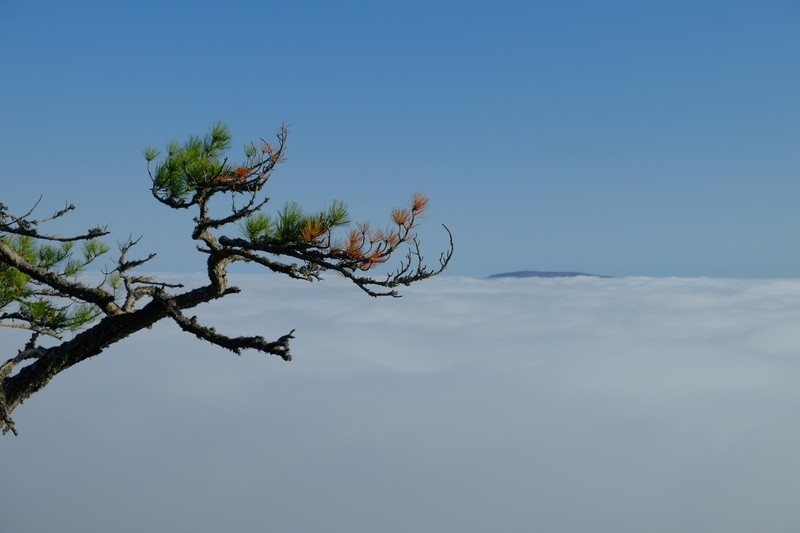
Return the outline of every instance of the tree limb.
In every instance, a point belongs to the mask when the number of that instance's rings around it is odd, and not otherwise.
[[[26,260],[0,239],[0,262],[4,263],[13,267],[41,283],[49,286],[63,294],[95,305],[108,315],[118,314],[121,310],[114,301],[114,296],[101,289],[88,287],[77,281],[71,281],[53,272],[37,267]]]
[[[165,158],[152,169],[150,163],[160,157],[154,148],[144,150],[152,195],[162,204],[177,210],[197,208],[191,235],[206,258],[207,285],[185,290],[181,284],[162,282],[151,276],[132,273],[155,257],[154,252],[136,260],[126,257],[139,238],[118,243],[120,254],[113,269],[101,269],[104,276],[95,288],[76,281],[76,273],[109,249],[101,242],[91,240],[108,233],[104,227],[93,228],[81,235],[69,237],[39,233],[38,224],[58,219],[75,208],[71,203],[49,217],[35,219],[31,216],[39,202],[21,217],[12,216],[0,202],[0,326],[27,329],[34,331],[22,350],[0,365],[0,430],[17,434],[11,415],[17,406],[47,385],[59,373],[103,352],[114,344],[165,319],[172,319],[183,331],[237,354],[249,349],[291,360],[290,345],[295,330],[270,341],[259,335],[228,336],[186,314],[187,310],[240,291],[228,283],[228,267],[234,262],[250,262],[295,279],[318,281],[326,271],[338,272],[370,296],[399,296],[396,288],[440,274],[450,262],[454,250],[452,232],[445,226],[449,243],[434,269],[425,265],[416,231],[416,217],[423,212],[428,197],[415,192],[410,206],[392,209],[393,227],[374,230],[366,222],[350,228],[344,241],[335,237],[333,230],[351,224],[345,203],[335,202],[317,214],[305,214],[297,204],[287,204],[275,220],[260,212],[269,201],[258,197],[276,165],[283,160],[287,133],[284,125],[279,129],[275,146],[262,139],[260,149],[253,144],[245,146],[245,161],[238,166],[229,162],[230,134],[225,126],[218,122],[204,138],[191,137],[183,144],[169,143]],[[366,275],[371,268],[386,265],[389,259],[406,251],[397,266],[383,277]],[[40,335],[57,335],[65,332],[73,336],[46,348],[36,344]],[[218,215],[213,198],[230,195],[230,212]],[[218,234],[238,223],[245,230],[246,240]],[[72,258],[70,241],[85,240],[82,260]],[[66,242],[58,248],[37,241]]]
[[[294,330],[287,334],[280,337],[275,341],[269,342],[260,336],[247,336],[231,337],[218,333],[214,328],[203,326],[197,322],[197,316],[187,317],[181,313],[180,309],[174,300],[162,293],[157,296],[166,308],[169,315],[184,331],[194,334],[196,337],[232,351],[240,356],[242,349],[251,349],[279,356],[286,361],[291,361],[289,342],[293,337]]]

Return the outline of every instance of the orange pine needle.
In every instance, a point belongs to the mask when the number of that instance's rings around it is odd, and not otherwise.
[[[362,248],[363,238],[360,232],[356,229],[351,229],[348,235],[347,243],[344,251],[346,255],[352,259],[359,259],[363,257]]]
[[[410,211],[406,208],[393,208],[391,213],[391,217],[394,222],[399,225],[404,226],[409,222],[410,218]]]
[[[323,221],[318,217],[307,219],[300,233],[301,239],[305,241],[310,242],[316,239],[324,233],[325,229]]]
[[[386,232],[382,229],[374,229],[369,234],[369,240],[372,245],[378,242],[385,241],[386,239]]]
[[[378,249],[375,249],[369,257],[369,262],[374,264],[377,263],[383,263],[388,259],[388,255],[385,254]]]
[[[424,210],[427,205],[428,201],[428,197],[420,192],[415,192],[412,198],[411,209],[414,214],[419,214]]]
[[[391,231],[386,237],[385,241],[390,247],[394,247],[398,245],[400,241],[400,237],[397,231]]]

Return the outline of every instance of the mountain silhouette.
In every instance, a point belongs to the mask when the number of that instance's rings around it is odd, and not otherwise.
[[[527,270],[494,274],[487,277],[491,279],[498,278],[551,278],[574,277],[582,276],[606,278],[611,276],[605,276],[580,272],[562,271],[537,271]]]

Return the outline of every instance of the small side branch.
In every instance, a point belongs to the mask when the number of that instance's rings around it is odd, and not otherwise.
[[[236,222],[257,212],[269,201],[265,199],[255,204],[256,196],[253,192],[251,199],[242,208],[232,208],[232,215],[222,218],[214,218],[206,217],[202,220],[198,221],[192,237],[197,239],[203,231],[210,228],[218,228]]]
[[[268,341],[260,336],[247,336],[231,337],[219,333],[213,328],[204,326],[198,323],[196,316],[186,318],[174,300],[161,292],[157,297],[163,303],[169,316],[185,331],[193,334],[203,340],[232,351],[238,355],[245,349],[251,349],[279,356],[285,361],[291,361],[289,342],[293,337],[294,329],[274,341]]]
[[[16,216],[6,211],[6,207],[0,203],[0,231],[15,235],[31,237],[43,240],[58,242],[70,242],[94,239],[108,234],[107,228],[98,226],[90,229],[84,233],[79,235],[65,237],[63,236],[40,233],[36,228],[42,223],[49,222],[65,215],[76,208],[73,204],[69,204],[49,217],[34,219],[30,218],[41,200],[41,196],[29,211],[21,216]]]
[[[52,272],[34,265],[29,262],[4,242],[0,241],[0,261],[17,269],[35,280],[56,290],[63,295],[96,305],[105,313],[109,315],[120,313],[119,307],[115,304],[113,296],[101,289],[88,287],[78,282],[68,280],[64,277]]]
[[[267,242],[254,242],[239,238],[220,237],[219,242],[234,255],[265,266],[276,272],[284,273],[293,277],[310,281],[319,278],[319,271],[335,271],[353,283],[364,292],[373,297],[389,296],[398,297],[397,287],[410,285],[416,282],[433,277],[443,272],[452,258],[454,247],[452,234],[447,226],[443,225],[448,237],[449,247],[440,254],[437,267],[431,269],[425,265],[419,242],[415,236],[404,237],[402,242],[409,245],[409,249],[395,271],[386,275],[383,279],[363,275],[362,261],[349,258],[346,253],[310,246],[299,246],[295,243]],[[261,254],[267,254],[277,257],[289,257],[302,261],[305,265],[300,267],[272,260]],[[397,250],[396,246],[383,253],[386,258]]]

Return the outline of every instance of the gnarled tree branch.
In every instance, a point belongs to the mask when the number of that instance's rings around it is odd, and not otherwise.
[[[94,228],[72,238],[39,232],[38,225],[58,219],[75,208],[70,204],[48,217],[33,218],[33,208],[21,216],[14,216],[0,203],[0,325],[34,331],[22,349],[0,366],[0,427],[4,432],[18,433],[10,414],[27,398],[44,388],[58,373],[99,354],[120,341],[165,319],[171,319],[185,332],[237,354],[249,349],[291,360],[290,343],[295,330],[270,341],[259,335],[228,336],[188,315],[186,311],[240,291],[227,283],[228,267],[235,262],[252,262],[275,272],[306,281],[320,280],[326,271],[338,272],[370,296],[399,296],[396,288],[440,274],[449,264],[453,251],[453,235],[445,225],[449,243],[434,268],[426,267],[417,235],[417,222],[427,203],[425,195],[415,194],[409,206],[392,209],[389,228],[372,229],[366,222],[347,229],[350,221],[345,205],[337,201],[318,213],[306,213],[295,204],[287,204],[275,216],[263,213],[269,199],[259,197],[275,166],[285,157],[286,127],[279,128],[275,146],[262,139],[260,145],[246,145],[244,161],[236,166],[229,160],[230,135],[224,125],[216,123],[205,137],[190,137],[185,143],[169,142],[165,157],[151,166],[159,157],[157,149],[145,149],[153,197],[172,209],[198,209],[190,236],[206,256],[207,285],[192,289],[132,272],[155,258],[154,252],[137,259],[128,259],[129,252],[140,240],[130,237],[118,245],[120,254],[112,267],[103,268],[100,284],[93,287],[77,280],[76,274],[109,249],[94,239],[107,234],[106,228]],[[212,209],[212,198],[230,196],[230,211],[221,214]],[[48,347],[39,343],[40,333],[67,339]],[[72,259],[72,242],[83,241],[83,260]],[[397,254],[401,257],[396,267],[385,269],[385,275],[368,274],[385,268]],[[234,227],[245,237],[221,234]],[[336,237],[337,231],[346,231],[344,237]],[[238,207],[236,200],[246,198]]]

